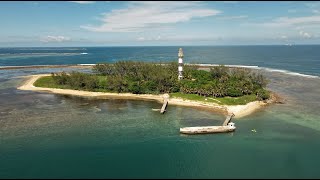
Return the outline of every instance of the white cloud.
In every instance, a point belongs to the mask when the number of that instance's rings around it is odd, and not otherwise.
[[[47,42],[45,43],[52,42],[61,42],[70,41],[71,39],[70,37],[60,36],[52,36],[48,35],[50,36],[43,37],[39,40],[42,42]]]
[[[320,7],[320,2],[309,2],[304,4],[306,5],[306,6],[310,8],[315,8]]]
[[[289,38],[285,35],[283,35],[279,38],[284,39],[286,39]]]
[[[219,17],[219,19],[227,20],[240,19],[248,18],[248,16],[246,15],[240,15],[238,16],[229,16]]]
[[[200,6],[202,1],[133,1],[129,3],[133,3],[131,5],[146,5],[155,6],[159,6],[166,7],[164,6],[170,7],[168,6],[175,7],[181,7],[179,8],[185,7],[196,6]],[[135,6],[131,6],[133,7]]]
[[[161,36],[159,35],[155,37],[149,37],[147,38],[142,36],[137,38],[136,40],[139,41],[151,41],[158,40],[156,41],[161,40]]]
[[[319,9],[320,11],[320,2],[309,2],[304,4],[310,9],[312,13],[317,14],[319,14],[320,13]]]
[[[295,9],[290,9],[289,8],[288,13],[296,13],[298,11]]]
[[[68,1],[71,2],[81,4],[91,4],[96,2],[94,1]]]
[[[144,41],[146,39],[144,37],[140,37],[136,39],[139,41]]]
[[[282,17],[272,20],[272,22],[269,22],[260,24],[260,25],[268,27],[287,27],[297,25],[312,25],[319,24],[320,26],[320,16],[306,16],[304,17],[295,17],[291,18],[287,17]]]
[[[161,27],[165,25],[188,21],[194,18],[198,18],[212,16],[221,13],[220,11],[212,9],[202,7],[198,2],[172,2],[168,1],[164,2],[158,1],[159,2],[145,1],[138,1],[136,2],[132,2],[128,8],[122,9],[112,10],[111,13],[103,14],[103,17],[101,18],[102,24],[99,26],[90,26],[92,25],[80,26],[83,28],[91,31],[98,32],[140,32],[148,28],[157,28]]]
[[[304,38],[307,38],[308,39],[312,37],[312,35],[308,33],[303,31],[299,31],[299,35]]]
[[[233,4],[240,2],[238,1],[222,1],[220,2]]]

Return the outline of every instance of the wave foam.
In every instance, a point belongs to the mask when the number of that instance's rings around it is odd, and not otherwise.
[[[83,66],[93,66],[97,64],[78,64],[76,65]]]
[[[310,78],[320,78],[319,76],[311,75],[295,72],[290,71],[286,70],[278,69],[269,68],[256,66],[240,65],[224,65],[227,67],[234,67],[243,68],[258,69],[265,70],[271,72],[278,72],[283,73],[289,75],[305,77]],[[218,66],[220,66],[217,64],[189,64],[191,65],[198,65],[207,67]],[[186,63],[184,64],[188,64],[189,63]]]
[[[278,72],[290,75],[297,76],[305,77],[310,78],[320,78],[319,76],[305,74],[296,72],[294,72],[286,70],[277,69],[267,68],[262,67],[261,69],[271,72]]]

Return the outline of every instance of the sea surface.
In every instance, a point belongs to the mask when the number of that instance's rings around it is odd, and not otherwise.
[[[160,62],[177,61],[178,47],[97,47],[53,48],[0,48],[0,178],[320,178],[320,155],[320,110],[320,46],[304,46],[213,46],[183,47],[185,63],[218,64],[248,66],[266,76],[270,80],[268,88],[284,98],[284,104],[272,104],[246,117],[233,119],[237,128],[235,132],[219,134],[195,135],[181,135],[178,128],[190,126],[221,125],[226,116],[204,109],[169,105],[165,115],[151,110],[160,107],[162,105],[154,101],[84,98],[72,96],[58,95],[43,92],[21,91],[16,88],[26,80],[27,75],[76,70],[90,72],[90,69],[63,68],[45,68],[1,69],[1,67],[14,66],[77,64],[92,64],[102,62],[115,62],[121,60],[138,60],[152,62]]]

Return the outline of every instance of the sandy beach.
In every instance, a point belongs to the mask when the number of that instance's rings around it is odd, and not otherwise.
[[[134,94],[130,93],[115,93],[97,92],[93,92],[77,90],[64,89],[50,88],[36,87],[33,85],[36,80],[41,77],[46,76],[50,76],[50,74],[42,74],[40,75],[30,75],[28,79],[20,86],[17,88],[20,90],[28,90],[35,91],[52,93],[57,94],[70,95],[86,97],[109,98],[135,99],[148,100],[153,100],[157,101],[161,104],[163,101],[163,95]],[[257,101],[251,102],[245,105],[221,105],[214,103],[210,103],[195,101],[185,100],[178,98],[169,98],[168,105],[176,105],[194,107],[204,108],[219,112],[226,114],[233,113],[235,118],[240,118],[248,115],[268,104],[274,102],[275,99],[273,97],[269,102]],[[159,109],[161,106],[159,104]]]

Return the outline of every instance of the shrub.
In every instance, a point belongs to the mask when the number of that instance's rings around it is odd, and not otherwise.
[[[64,85],[67,84],[69,77],[65,72],[61,72],[60,74],[58,73],[54,74],[56,73],[51,73],[51,75],[56,84],[60,85]]]
[[[227,94],[232,97],[236,97],[243,96],[243,94],[240,89],[232,87],[230,87],[229,89],[228,87]]]
[[[270,92],[264,89],[260,89],[256,92],[257,100],[259,100],[259,101],[268,99],[270,96]]]

